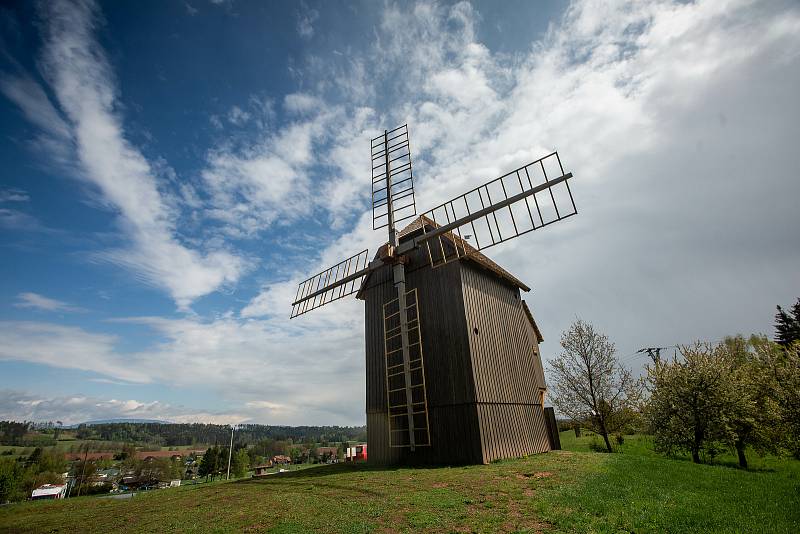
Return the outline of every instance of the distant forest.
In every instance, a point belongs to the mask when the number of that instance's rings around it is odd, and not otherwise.
[[[73,430],[75,438],[82,440],[96,440],[131,443],[141,445],[166,446],[227,444],[230,439],[230,427],[226,425],[204,424],[147,423],[118,422],[81,425]],[[314,426],[275,426],[252,424],[237,425],[234,442],[241,444],[254,444],[263,440],[286,441],[294,443],[333,443],[345,441],[366,441],[366,427]],[[53,440],[57,439],[59,428],[54,425],[46,425],[23,422],[0,421],[0,445],[27,445],[33,432],[46,435],[51,434]]]

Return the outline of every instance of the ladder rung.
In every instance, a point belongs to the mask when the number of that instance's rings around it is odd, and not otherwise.
[[[388,393],[392,393],[406,390],[406,386],[401,388],[393,389],[388,391]],[[407,389],[412,389],[422,387],[424,387],[424,384],[414,384],[416,385],[412,385]]]
[[[406,412],[399,414],[390,414],[390,417],[399,417],[406,416],[409,414]],[[422,410],[424,411],[412,411],[412,415],[415,415],[426,414],[426,411]],[[418,404],[423,404],[421,403],[415,403]]]

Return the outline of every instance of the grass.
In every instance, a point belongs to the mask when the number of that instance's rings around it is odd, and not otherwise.
[[[149,492],[124,501],[89,497],[75,498],[58,502],[32,502],[0,507],[0,532],[102,531],[145,532],[183,531],[192,532],[232,532],[251,531],[281,533],[322,532],[396,532],[420,530],[438,532],[796,532],[800,531],[800,462],[766,458],[754,470],[744,471],[723,465],[695,465],[688,461],[660,457],[650,450],[646,437],[628,437],[619,454],[587,453],[590,437],[576,439],[563,432],[562,443],[567,450],[483,466],[381,469],[341,464],[315,467],[255,480],[208,484]]]

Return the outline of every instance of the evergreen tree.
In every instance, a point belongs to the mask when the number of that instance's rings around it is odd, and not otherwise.
[[[788,313],[782,309],[780,305],[777,306],[777,311],[775,318],[776,342],[784,346],[787,346],[796,341],[800,341],[800,297]]]
[[[210,475],[212,482],[219,469],[219,448],[215,446],[207,449],[206,453],[204,454],[199,466],[198,473],[199,476],[204,476],[208,479]]]
[[[231,469],[231,475],[235,478],[241,478],[245,476],[250,466],[250,457],[246,448],[242,448],[233,453]]]

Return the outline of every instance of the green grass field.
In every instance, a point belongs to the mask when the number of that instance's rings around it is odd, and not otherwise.
[[[77,498],[59,502],[32,502],[0,507],[0,532],[112,531],[137,532],[189,531],[194,532],[395,532],[421,530],[439,532],[800,532],[800,462],[775,458],[751,459],[754,469],[746,472],[726,465],[695,465],[688,461],[661,457],[649,450],[647,438],[629,437],[617,454],[588,452],[589,436],[576,440],[572,434],[562,433],[564,451],[486,465],[448,468],[382,469],[345,465],[322,466],[256,480],[208,484],[149,492],[124,501],[93,497]]]

